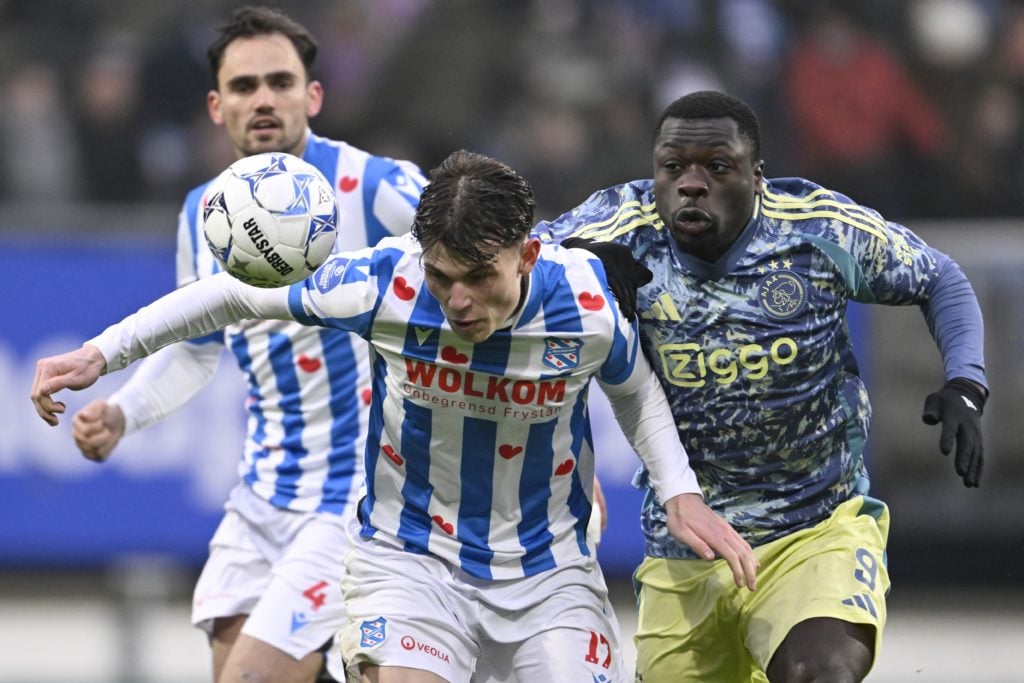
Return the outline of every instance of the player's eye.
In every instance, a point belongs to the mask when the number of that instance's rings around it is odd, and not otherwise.
[[[450,287],[452,283],[452,279],[438,272],[428,270],[425,273],[428,278],[437,286],[442,287]]]
[[[230,84],[229,89],[232,92],[240,94],[245,94],[254,90],[255,84],[249,81],[235,81]]]

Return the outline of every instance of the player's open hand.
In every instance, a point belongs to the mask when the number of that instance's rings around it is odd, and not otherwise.
[[[983,441],[981,427],[981,414],[987,398],[982,387],[967,379],[955,378],[946,383],[942,389],[929,395],[926,399],[922,418],[925,423],[931,425],[942,424],[940,439],[940,451],[946,456],[953,451],[955,441],[955,469],[967,487],[979,487],[983,468]]]
[[[30,396],[38,415],[52,427],[59,423],[58,415],[64,413],[66,409],[65,403],[53,400],[52,395],[65,388],[75,390],[83,389],[93,384],[105,369],[106,362],[99,350],[89,345],[83,345],[80,349],[67,353],[42,359],[37,362],[36,372]]]
[[[725,560],[732,570],[737,586],[756,590],[756,575],[759,563],[750,545],[721,517],[705,504],[703,499],[698,493],[679,494],[666,502],[668,532],[677,540],[689,546],[698,556],[711,561],[717,556]]]
[[[100,399],[91,402],[72,417],[72,437],[85,458],[97,462],[105,461],[124,435],[126,423],[123,411],[119,406]]]

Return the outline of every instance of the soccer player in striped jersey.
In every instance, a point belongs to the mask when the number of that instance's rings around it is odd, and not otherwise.
[[[322,665],[321,649],[346,620],[339,584],[341,560],[347,548],[342,518],[353,515],[363,476],[361,457],[369,405],[370,377],[367,344],[352,333],[306,327],[292,321],[245,321],[196,343],[176,344],[149,360],[111,400],[92,402],[74,417],[74,436],[85,456],[95,460],[106,459],[123,434],[133,432],[173,412],[197,393],[213,376],[223,349],[228,347],[249,382],[247,435],[239,464],[240,481],[231,493],[224,518],[211,543],[210,555],[195,589],[192,621],[210,635],[216,682],[249,675],[248,681],[313,681]],[[208,54],[215,87],[207,97],[212,122],[223,126],[239,157],[269,151],[291,152],[316,166],[335,187],[340,214],[336,250],[356,250],[376,243],[381,237],[408,232],[425,178],[413,164],[372,155],[348,144],[314,135],[307,121],[318,113],[323,99],[322,85],[309,74],[318,46],[307,30],[274,9],[250,7],[238,10],[210,47]],[[177,285],[182,286],[220,271],[202,235],[202,214],[208,182],[188,193],[178,222]]]
[[[343,655],[352,675],[366,681],[581,681],[630,681],[620,659],[618,628],[599,565],[584,536],[592,506],[594,459],[588,419],[587,390],[592,377],[601,384],[625,433],[646,467],[648,481],[664,504],[667,533],[709,561],[719,554],[733,570],[729,581],[754,589],[757,573],[750,546],[702,501],[664,396],[640,349],[635,324],[616,309],[601,262],[585,251],[546,246],[530,236],[535,198],[528,183],[503,163],[460,150],[433,171],[416,213],[412,236],[384,239],[374,248],[336,256],[303,283],[276,290],[253,289],[222,273],[171,293],[74,351],[39,362],[32,396],[41,417],[53,425],[64,408],[50,396],[61,388],[77,389],[163,345],[244,318],[273,318],[356,331],[375,347],[373,395],[366,452],[366,485],[342,584],[350,620],[341,637]]]
[[[987,395],[980,310],[971,286],[956,263],[905,228],[840,194],[803,179],[765,179],[757,117],[743,101],[718,92],[697,92],[671,103],[657,123],[653,147],[654,179],[629,182],[597,192],[572,211],[536,229],[541,238],[560,240],[575,235],[576,243],[600,253],[608,241],[627,246],[655,275],[637,294],[643,348],[659,378],[708,503],[752,544],[761,563],[757,593],[735,590],[722,563],[706,563],[666,532],[664,506],[646,471],[637,478],[648,490],[642,513],[647,555],[635,576],[639,588],[637,681],[860,681],[867,675],[879,646],[885,620],[887,507],[870,496],[863,455],[870,417],[868,397],[854,358],[845,316],[848,301],[921,307],[945,364],[945,386],[926,400],[924,418],[929,424],[943,421],[940,450],[948,455],[956,441],[955,469],[969,488],[979,485],[983,456],[979,416]]]

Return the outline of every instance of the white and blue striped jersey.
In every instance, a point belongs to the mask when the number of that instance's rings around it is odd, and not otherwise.
[[[461,340],[452,332],[439,305],[425,286],[418,245],[410,238],[381,241],[377,248],[328,261],[312,278],[291,288],[291,313],[304,322],[355,331],[370,341],[375,350],[373,400],[366,454],[367,494],[359,507],[363,534],[395,543],[409,552],[429,552],[479,578],[504,579],[532,575],[590,554],[585,537],[591,506],[594,465],[587,406],[587,388],[593,376],[614,396],[616,389],[658,391],[649,368],[640,353],[635,327],[621,317],[607,287],[602,266],[584,253],[545,246],[529,280],[528,295],[509,326],[476,345]]]
[[[370,394],[368,350],[365,342],[352,334],[276,320],[253,320],[230,325],[224,331],[198,341],[224,343],[248,378],[247,433],[238,473],[257,495],[280,508],[301,511],[325,511],[339,514],[357,495],[363,479],[361,458]],[[335,251],[351,251],[370,246],[385,236],[403,234],[411,228],[413,215],[426,180],[414,164],[371,155],[346,143],[308,134],[303,159],[317,167],[335,188],[338,207],[338,227]],[[208,181],[189,192],[178,220],[177,283],[179,287],[222,270],[202,237],[202,215]]]
[[[457,338],[425,285],[418,244],[409,236],[383,239],[376,247],[331,257],[310,279],[287,288],[263,289],[248,286],[222,273],[171,293],[89,341],[102,353],[111,372],[172,342],[209,333],[232,321],[260,318],[295,319],[302,323],[358,333],[374,346],[373,396],[365,454],[366,494],[360,504],[361,533],[410,552],[431,554],[482,579],[513,579],[590,559],[585,535],[592,505],[594,457],[586,398],[591,377],[599,381],[627,438],[650,474],[650,484],[663,501],[684,493],[700,493],[663,392],[641,351],[636,325],[623,319],[609,291],[602,263],[584,251],[545,245],[529,278],[523,301],[507,326],[476,345]]]

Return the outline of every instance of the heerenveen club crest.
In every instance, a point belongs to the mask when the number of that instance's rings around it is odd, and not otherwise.
[[[583,344],[583,340],[576,338],[563,338],[547,337],[545,341],[545,348],[542,360],[543,364],[558,371],[565,371],[578,367],[580,359],[580,350]]]
[[[360,626],[361,635],[360,642],[360,647],[365,648],[371,648],[381,644],[386,638],[386,629],[387,619],[383,617],[379,617],[375,619],[363,621]]]

